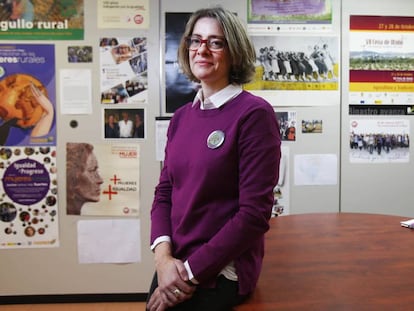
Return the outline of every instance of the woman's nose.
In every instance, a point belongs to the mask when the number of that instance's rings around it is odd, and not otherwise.
[[[199,54],[203,53],[210,52],[210,51],[207,45],[207,42],[202,42],[200,46],[197,50],[198,55]]]

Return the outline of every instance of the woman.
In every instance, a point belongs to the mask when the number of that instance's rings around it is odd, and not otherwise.
[[[100,199],[100,187],[103,182],[103,180],[98,171],[98,162],[93,150],[93,145],[86,143],[67,143],[66,151],[67,153],[67,167],[66,171],[67,177],[67,214],[72,215],[81,215],[82,206],[87,202],[98,202]]]
[[[134,125],[133,136],[135,138],[144,138],[144,123],[140,114],[136,112],[135,117]]]
[[[119,126],[118,122],[116,122],[114,114],[113,115],[112,113],[108,115],[108,120],[105,124],[104,131],[105,129],[105,138],[119,138],[120,134]]]
[[[268,221],[271,215],[273,200],[273,189],[277,182],[280,157],[280,141],[278,124],[272,106],[263,99],[242,90],[241,85],[249,81],[255,72],[255,51],[241,21],[232,13],[219,7],[198,10],[189,18],[178,52],[178,60],[184,73],[192,80],[202,85],[193,102],[188,103],[177,110],[170,122],[164,164],[155,193],[151,214],[151,247],[154,252],[156,271],[150,290],[147,309],[153,311],[167,310],[229,310],[248,296],[254,289],[259,276],[264,250],[264,234],[269,228]]]

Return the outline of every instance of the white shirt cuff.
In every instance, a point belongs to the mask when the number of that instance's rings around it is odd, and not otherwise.
[[[159,244],[163,242],[167,242],[171,243],[171,238],[168,236],[161,236],[157,238],[156,238],[153,243],[150,247],[151,250],[154,251],[155,247]]]
[[[198,281],[195,279],[191,269],[187,260],[186,262],[185,260],[184,265],[188,274],[189,279],[192,283],[197,284],[198,284]]]

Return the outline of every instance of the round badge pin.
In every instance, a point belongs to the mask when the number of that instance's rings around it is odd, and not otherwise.
[[[225,135],[223,131],[219,130],[216,130],[211,133],[210,134],[207,139],[207,144],[208,148],[212,149],[216,149],[217,148],[223,144],[225,137]]]

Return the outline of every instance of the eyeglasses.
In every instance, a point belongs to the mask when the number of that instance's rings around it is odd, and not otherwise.
[[[206,43],[208,49],[212,51],[220,51],[224,49],[226,45],[226,40],[222,37],[208,37],[207,39],[203,39],[199,36],[191,36],[186,38],[186,44],[188,49],[194,51],[198,50],[204,42],[205,43]]]

